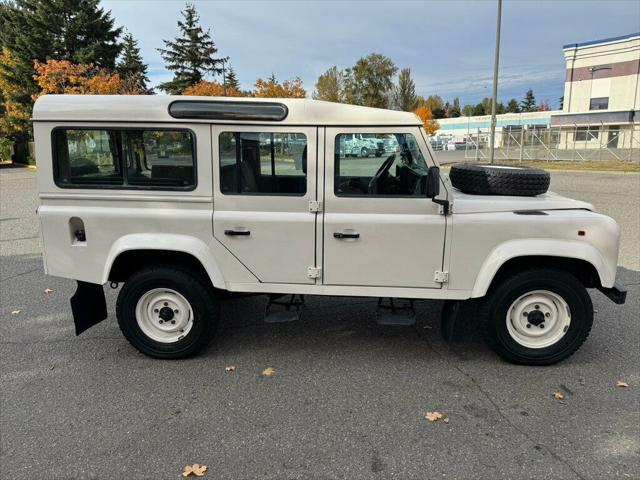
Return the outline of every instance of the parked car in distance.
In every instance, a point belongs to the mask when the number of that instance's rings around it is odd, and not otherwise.
[[[593,205],[548,192],[549,173],[532,168],[454,164],[448,176],[442,174],[419,117],[410,113],[302,99],[274,99],[159,96],[44,95],[36,101],[33,115],[44,267],[47,274],[78,281],[71,307],[77,335],[108,317],[104,285],[121,286],[114,312],[125,338],[142,353],[158,358],[180,358],[199,353],[215,335],[221,302],[233,296],[268,295],[265,321],[292,320],[304,306],[303,295],[379,297],[376,319],[381,323],[408,324],[416,321],[413,300],[444,300],[443,319],[450,326],[465,308],[474,310],[467,319],[479,323],[489,345],[508,362],[542,366],[568,358],[586,339],[593,323],[593,307],[587,289],[597,288],[616,303],[625,303],[626,291],[616,281],[620,228],[612,218],[594,211]]]

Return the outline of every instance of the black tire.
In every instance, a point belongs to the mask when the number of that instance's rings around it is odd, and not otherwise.
[[[219,306],[214,296],[213,290],[205,279],[191,270],[171,265],[162,265],[141,270],[130,277],[125,283],[118,296],[116,311],[119,327],[127,340],[142,353],[155,358],[168,359],[176,359],[192,356],[206,346],[215,335],[219,316]],[[136,316],[136,306],[139,300],[145,293],[158,288],[164,288],[176,291],[189,302],[193,315],[193,322],[187,334],[175,342],[167,343],[156,341],[143,332],[138,323]]]
[[[367,158],[369,155],[368,149],[365,147],[364,146],[361,150],[361,155],[363,158]]]
[[[452,185],[465,193],[487,195],[533,196],[544,193],[548,190],[550,182],[550,174],[543,170],[529,167],[468,164],[457,164],[452,166],[449,175]]]
[[[567,358],[577,351],[587,338],[593,324],[593,306],[588,292],[579,280],[565,271],[552,269],[536,269],[516,274],[492,288],[480,307],[479,314],[485,339],[492,349],[507,361],[518,364],[531,365],[550,365]],[[507,315],[512,304],[522,295],[537,290],[550,291],[558,295],[567,303],[570,313],[570,323],[563,336],[551,345],[540,348],[529,348],[516,341],[507,328]]]

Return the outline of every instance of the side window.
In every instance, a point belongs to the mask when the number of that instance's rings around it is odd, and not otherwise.
[[[224,132],[219,135],[220,185],[222,194],[242,194],[304,195],[307,190],[307,137],[301,133],[261,132]]]
[[[139,129],[106,130],[76,129],[56,129],[53,134],[54,152],[54,173],[56,182],[60,187],[109,188],[176,189],[193,189],[196,184],[196,174],[194,139],[192,133],[185,130],[161,130]]]
[[[170,187],[183,187],[195,184],[194,171],[194,163],[191,134],[184,131],[172,131],[130,130],[123,132],[123,147],[126,163],[128,184],[135,186]]]
[[[420,197],[425,195],[426,177],[428,170],[426,163],[415,137],[410,134],[400,133],[378,134],[347,134],[338,134],[335,143],[335,168],[334,193],[338,196],[415,196]]]
[[[123,185],[123,175],[119,160],[118,149],[118,138],[117,131],[109,130],[70,130],[55,130],[54,135],[54,146],[56,155],[57,169],[56,181],[60,186],[80,185],[89,187],[93,185]]]

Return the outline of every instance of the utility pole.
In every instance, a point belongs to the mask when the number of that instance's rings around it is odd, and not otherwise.
[[[494,73],[493,83],[492,106],[491,118],[490,135],[490,163],[494,164],[495,133],[496,125],[496,113],[497,95],[498,81],[499,59],[500,40],[501,20],[502,0],[498,0],[497,20],[496,29],[496,43],[495,50]]]
[[[225,65],[226,59],[222,59],[222,64],[223,84],[223,91],[225,98],[227,95],[226,76]]]

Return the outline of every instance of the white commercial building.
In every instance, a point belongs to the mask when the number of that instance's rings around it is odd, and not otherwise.
[[[564,50],[566,69],[563,110],[515,114],[513,113],[497,115],[496,144],[498,148],[526,147],[534,143],[538,149],[546,148],[546,158],[570,158],[567,154],[557,153],[563,150],[573,150],[572,159],[614,158],[619,159],[640,159],[640,154],[640,32],[617,37],[565,45]],[[487,143],[491,120],[489,115],[482,116],[439,119],[440,127],[434,140],[439,146],[449,139],[469,149],[469,144],[481,148]],[[596,154],[592,150],[604,151]]]

